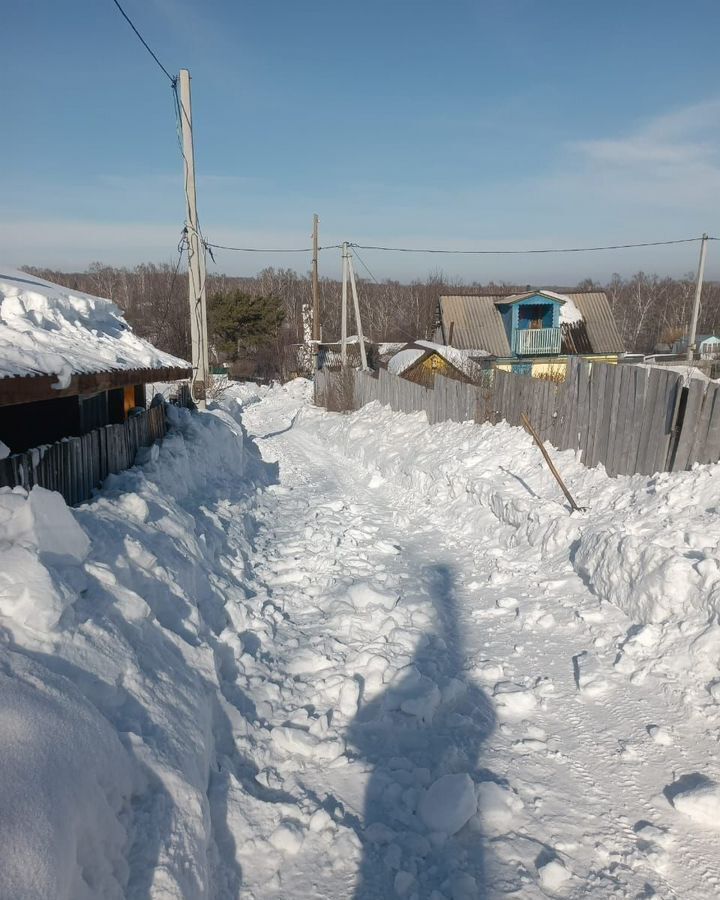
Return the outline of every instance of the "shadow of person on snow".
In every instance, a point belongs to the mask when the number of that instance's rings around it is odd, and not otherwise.
[[[423,635],[410,664],[399,671],[383,692],[362,705],[347,732],[348,744],[372,769],[366,791],[363,820],[363,853],[355,896],[356,900],[402,897],[428,898],[434,889],[457,900],[486,897],[483,843],[476,807],[475,780],[487,774],[477,766],[483,743],[496,726],[492,704],[484,692],[466,679],[463,669],[463,642],[459,632],[453,574],[449,566],[437,563],[422,570],[422,583],[434,609],[437,631]]]

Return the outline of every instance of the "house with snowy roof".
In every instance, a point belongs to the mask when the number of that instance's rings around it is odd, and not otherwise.
[[[419,340],[402,346],[388,359],[386,364],[388,372],[420,385],[433,388],[435,377],[439,375],[465,383],[477,383],[481,377],[482,370],[476,359],[485,354],[481,351],[459,350],[453,347],[428,341]]]
[[[567,355],[575,355],[606,362],[616,362],[625,349],[614,321],[605,292],[581,292],[559,293],[546,289],[534,289],[522,293],[440,297],[434,341],[467,351],[483,351],[487,358],[480,363],[526,374],[540,375],[564,367]]]
[[[189,378],[191,371],[190,363],[162,351],[132,332],[117,306],[110,301],[60,286],[21,271],[0,269],[0,458],[72,437],[79,437],[103,426],[125,423],[132,408],[145,407],[145,387],[148,383]]]

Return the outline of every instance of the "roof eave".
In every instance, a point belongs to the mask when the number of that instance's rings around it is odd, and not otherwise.
[[[67,388],[54,387],[58,384],[58,375],[30,375],[0,378],[0,407],[95,393],[131,385],[145,384],[157,381],[172,381],[189,378],[192,373],[192,367],[160,367],[147,369],[113,370],[104,372],[84,373],[73,375]]]

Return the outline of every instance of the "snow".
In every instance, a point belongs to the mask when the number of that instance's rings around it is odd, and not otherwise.
[[[0,816],[0,895],[7,898],[64,897],[80,900],[123,898],[127,875],[126,853],[129,839],[126,823],[130,818],[132,794],[140,785],[118,734],[80,690],[63,676],[52,673],[42,662],[12,651],[5,651],[0,679],[0,713],[3,725],[0,734],[2,809]]]
[[[188,363],[159,350],[132,332],[117,307],[111,301],[68,289],[20,271],[5,269],[0,274],[0,378],[16,376],[57,375],[57,381],[53,386],[59,389],[68,388],[73,375],[100,371],[171,367],[189,368]]]
[[[720,830],[720,785],[701,776],[696,779],[691,779],[689,786],[680,787],[672,798],[672,804],[677,811],[703,826],[716,830]]]
[[[477,801],[473,780],[465,773],[444,775],[438,779],[427,789],[419,803],[419,816],[431,832],[441,832],[451,836],[459,831],[477,811]]]
[[[552,859],[539,867],[538,871],[541,886],[546,890],[552,893],[559,891],[565,884],[570,879],[571,875],[560,860],[556,859]]]
[[[463,350],[447,345],[439,344],[429,341],[420,340],[416,342],[420,346],[436,352],[469,377],[473,378],[477,378],[482,370],[478,364],[474,360],[475,357],[481,357],[490,355],[486,350]]]
[[[207,413],[170,409],[171,431],[135,468],[109,478],[95,500],[72,510],[43,489],[0,491],[0,570],[1,710],[0,896],[18,898],[169,900],[407,897],[466,900],[480,896],[715,897],[720,880],[716,848],[720,776],[717,755],[720,640],[720,482],[716,465],[668,475],[608,478],[601,467],[587,470],[572,452],[550,452],[572,491],[590,510],[571,514],[531,439],[519,428],[446,422],[431,427],[423,414],[400,414],[374,404],[352,414],[328,414],[309,405],[309,383],[298,379],[284,386],[231,385]]]
[[[545,296],[552,298],[561,302],[560,313],[560,324],[574,325],[583,321],[583,316],[571,297],[567,295],[554,292],[543,288],[540,292]]]
[[[460,371],[472,379],[478,379],[482,370],[472,357],[487,356],[487,351],[479,350],[462,350],[446,345],[439,344],[423,340],[417,340],[415,346],[402,348],[388,360],[388,370],[391,374],[400,375],[410,367],[428,351],[433,351],[445,359]]]
[[[414,348],[406,348],[394,354],[388,362],[388,370],[391,374],[400,375],[416,362],[419,359],[425,355],[425,350]]]
[[[570,297],[567,297],[565,303],[560,309],[560,314],[559,316],[561,324],[574,325],[583,321],[583,318],[582,314]]]
[[[383,356],[400,351],[405,346],[406,342],[403,341],[399,342],[381,342],[377,345],[378,355]]]

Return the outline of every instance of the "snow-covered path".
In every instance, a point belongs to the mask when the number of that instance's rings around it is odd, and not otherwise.
[[[491,897],[496,896],[715,897],[720,890],[720,870],[711,833],[681,820],[663,790],[680,778],[680,788],[699,781],[714,763],[718,735],[704,717],[694,727],[686,696],[670,679],[659,680],[634,666],[613,665],[631,624],[620,611],[597,601],[570,564],[568,551],[553,553],[518,539],[517,529],[490,508],[478,510],[472,534],[457,526],[457,505],[430,503],[420,491],[393,484],[324,440],[311,413],[290,428],[293,409],[286,396],[272,395],[245,410],[243,421],[267,461],[278,463],[279,481],[260,498],[253,574],[265,625],[254,648],[255,674],[245,685],[263,728],[251,730],[241,751],[262,762],[257,778],[268,790],[251,805],[238,795],[232,832],[243,869],[243,891],[256,897]],[[527,496],[528,486],[508,472],[501,487],[509,498]]]
[[[309,405],[307,381],[280,387],[233,386],[208,414],[168,408],[173,428],[128,471],[109,478],[93,501],[71,510],[51,491],[0,488],[0,898],[78,900],[471,900],[509,896],[709,900],[720,895],[716,842],[720,823],[720,466],[671,475],[609,479],[601,469],[586,470],[569,451],[556,457],[571,489],[590,512],[571,515],[529,436],[506,425],[428,424],[422,415],[398,414],[374,404],[348,416],[328,414]]]

